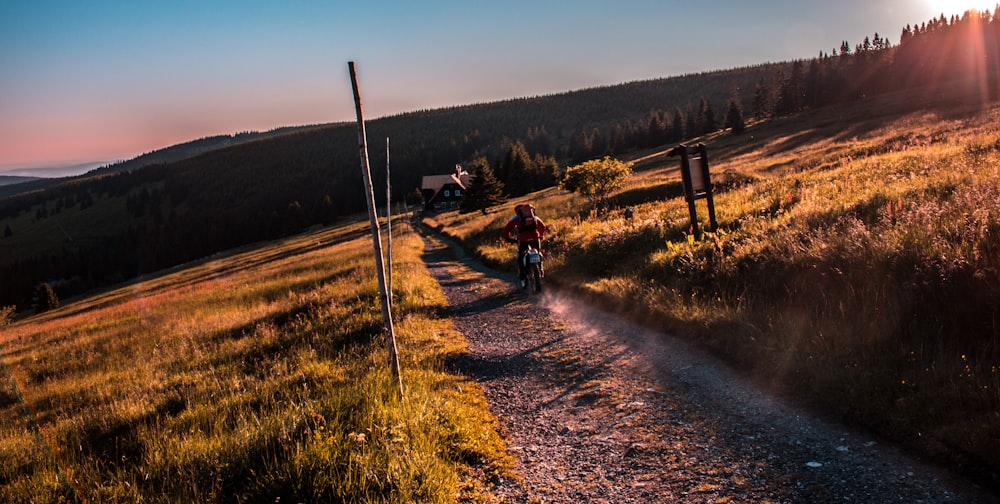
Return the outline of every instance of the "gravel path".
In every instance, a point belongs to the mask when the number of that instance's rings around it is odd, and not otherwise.
[[[457,370],[475,378],[481,384],[494,414],[499,418],[510,449],[517,455],[520,480],[500,482],[493,490],[501,502],[565,503],[730,502],[1000,503],[1000,497],[980,491],[942,471],[921,464],[859,433],[818,419],[753,388],[719,362],[692,349],[670,336],[643,329],[560,294],[531,296],[513,286],[513,278],[483,268],[436,239],[427,237],[427,266],[445,290],[455,324],[469,341],[469,354],[452,363]]]

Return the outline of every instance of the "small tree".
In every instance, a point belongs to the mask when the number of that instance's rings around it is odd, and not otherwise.
[[[336,213],[332,198],[329,194],[325,194],[318,208],[318,219],[322,225],[327,226],[331,224],[336,218]]]
[[[461,214],[480,210],[485,216],[487,208],[505,202],[507,198],[504,192],[504,184],[496,176],[485,157],[481,157],[471,161],[474,177],[463,194],[460,209]]]
[[[697,122],[697,126],[699,133],[704,134],[711,133],[717,130],[718,126],[716,120],[714,110],[709,99],[703,96],[700,100],[699,110]]]
[[[620,188],[632,173],[631,164],[607,156],[600,160],[591,160],[578,165],[568,167],[560,185],[565,189],[580,194],[588,199],[595,208],[606,208],[607,198],[613,190]]]
[[[41,284],[38,289],[37,296],[36,313],[42,313],[59,307],[59,300],[54,290],[50,284],[46,282]]]
[[[304,210],[298,201],[292,201],[287,207],[285,212],[283,228],[285,234],[290,234],[298,232],[305,228],[306,224]]]
[[[730,128],[734,135],[742,133],[745,129],[745,124],[742,110],[736,98],[731,98],[729,102],[725,126],[726,128]]]
[[[421,189],[417,187],[405,196],[405,201],[408,206],[417,205],[423,204],[423,195]]]
[[[557,184],[560,176],[560,167],[558,162],[554,156],[550,156],[539,154],[535,154],[532,160],[533,164],[531,173],[535,190],[551,187]]]

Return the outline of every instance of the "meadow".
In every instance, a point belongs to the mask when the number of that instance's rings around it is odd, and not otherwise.
[[[769,389],[908,447],[995,486],[1000,469],[1000,327],[1000,108],[937,96],[938,106],[914,107],[913,94],[897,94],[751,125],[742,136],[723,132],[697,139],[707,144],[719,227],[716,232],[692,233],[677,160],[662,150],[634,152],[622,158],[633,163],[634,173],[627,185],[611,197],[613,208],[598,212],[578,195],[554,188],[514,200],[485,214],[452,214],[425,217],[424,223],[463,242],[469,252],[496,268],[512,270],[512,249],[498,237],[516,202],[531,201],[552,232],[545,244],[547,281],[605,307],[703,346]],[[706,203],[697,201],[701,231],[708,228]],[[636,218],[626,221],[621,209],[633,207]]]
[[[424,217],[424,223],[463,242],[468,251],[496,268],[512,269],[513,249],[499,240],[499,230],[516,202],[531,200],[554,233],[545,243],[547,282],[636,320],[701,344],[765,387],[879,434],[995,485],[1000,466],[1000,350],[997,321],[1000,299],[1000,108],[957,102],[914,110],[912,95],[898,94],[751,125],[741,137],[722,132],[698,139],[708,145],[720,229],[712,233],[692,234],[676,160],[660,149],[630,153],[636,175],[611,197],[615,208],[598,213],[581,197],[554,187],[493,209],[487,215],[450,213]],[[447,360],[464,351],[464,342],[447,318],[447,302],[422,263],[423,241],[411,232],[394,237],[394,300],[405,395],[399,400],[388,370],[370,240],[364,224],[348,224],[231,251],[78,299],[65,299],[57,310],[16,319],[0,331],[0,502],[290,502],[473,502],[490,500],[482,481],[517,476],[477,384],[447,372]],[[704,201],[698,202],[702,230],[706,228]],[[635,219],[624,219],[625,207],[635,209]],[[0,310],[0,326],[13,314]]]
[[[64,300],[57,310],[19,319],[2,328],[0,343],[0,502],[477,502],[487,497],[481,482],[495,476],[512,477],[512,464],[477,384],[445,371],[446,359],[464,351],[464,341],[448,321],[445,297],[422,263],[423,241],[412,231],[394,237],[394,309],[405,393],[400,399],[388,368],[371,241],[366,225],[348,225],[322,230],[205,259],[84,298]]]

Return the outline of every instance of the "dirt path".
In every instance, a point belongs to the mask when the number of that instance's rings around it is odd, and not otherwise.
[[[642,502],[866,502],[937,503],[1000,502],[997,496],[982,493],[942,472],[920,464],[864,436],[821,421],[754,389],[713,359],[694,351],[667,335],[650,332],[561,295],[530,296],[514,287],[512,280],[454,255],[446,245],[428,238],[426,263],[445,291],[456,326],[469,340],[469,354],[453,363],[458,370],[475,378],[483,387],[494,414],[499,417],[511,450],[516,453],[522,481],[500,483],[494,490],[503,502]]]

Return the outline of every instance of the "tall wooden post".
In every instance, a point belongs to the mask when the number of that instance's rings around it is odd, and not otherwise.
[[[399,395],[402,399],[403,394],[398,355],[394,333],[391,311],[388,299],[386,279],[378,220],[375,209],[374,196],[367,151],[365,126],[363,118],[362,105],[354,61],[348,63],[351,78],[357,119],[359,151],[363,178],[365,187],[365,194],[372,233],[382,312],[386,331],[389,354],[389,363],[392,375],[396,381]]]
[[[389,138],[386,136],[386,183],[387,235],[387,289],[389,306],[391,307],[393,302],[393,284],[392,280],[393,266],[392,260],[393,256],[392,251],[391,200],[391,181],[389,157]]]

